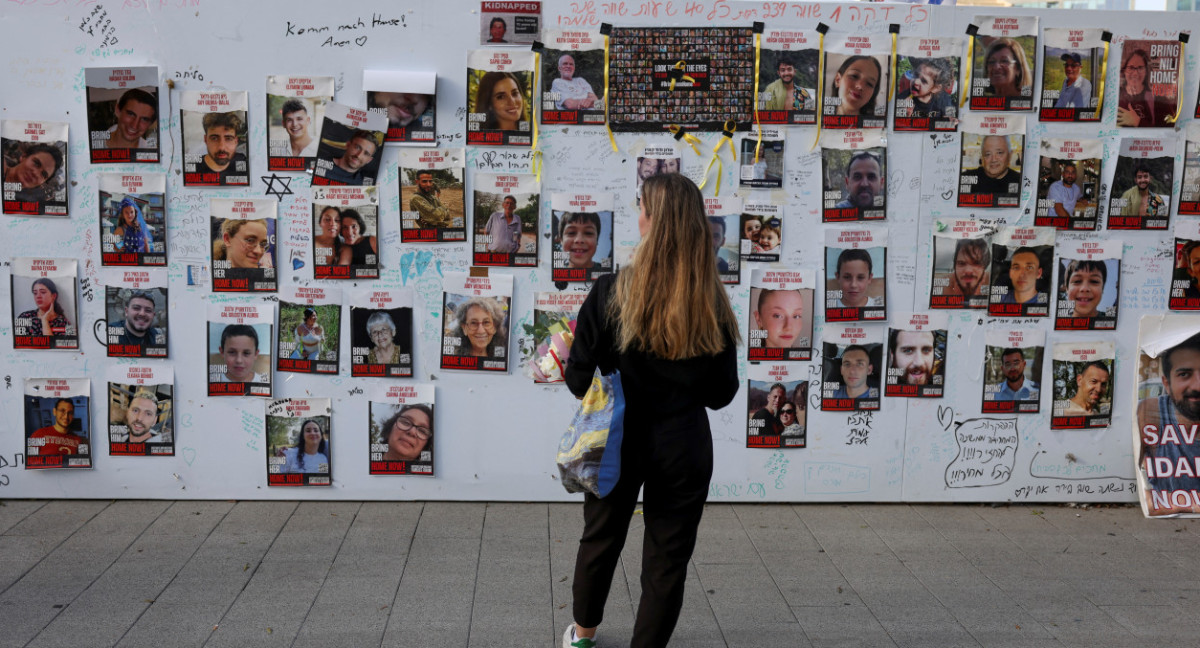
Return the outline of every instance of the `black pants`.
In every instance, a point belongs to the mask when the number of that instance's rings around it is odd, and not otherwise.
[[[641,581],[642,590],[631,644],[634,648],[666,646],[675,627],[682,605],[687,566],[692,555],[713,469],[712,439],[706,410],[702,409],[639,425],[627,415],[620,480],[612,492],[603,499],[587,494],[584,507],[585,528],[580,542],[573,583],[573,615],[578,626],[594,627],[602,623],[603,611],[641,487],[645,485],[643,513],[645,527]]]

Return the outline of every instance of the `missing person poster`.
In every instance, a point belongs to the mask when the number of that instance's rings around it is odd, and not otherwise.
[[[788,270],[778,269],[754,269],[751,274],[750,311],[748,342],[748,361],[806,361],[812,359],[814,302],[817,271],[809,269]]]
[[[949,315],[945,313],[900,313],[893,317],[893,325],[889,329],[884,394],[888,397],[940,398],[944,396],[946,384],[947,348]]]
[[[24,382],[25,466],[26,470],[56,468],[92,468],[90,426],[90,380],[86,378],[26,378]]]
[[[990,294],[991,274],[991,239],[994,229],[991,225],[974,219],[938,219],[934,221],[932,275],[929,308],[934,309],[986,309]]]
[[[1034,80],[1037,63],[1038,16],[1001,16],[976,16],[972,27],[976,29],[967,33],[974,33],[970,108],[974,111],[1033,111]]]
[[[1061,342],[1053,344],[1053,407],[1050,429],[1083,429],[1108,427],[1111,421],[1114,387],[1115,346],[1112,341],[1092,340],[1091,341]]]
[[[891,39],[889,33],[873,34],[850,34],[825,37],[825,59],[822,125],[828,129],[884,129],[887,121]]]
[[[332,419],[331,398],[292,398],[267,401],[265,421],[267,436],[266,454],[267,486],[331,486],[331,425]]]
[[[1194,121],[1187,124],[1185,130],[1186,138],[1183,171],[1183,176],[1179,199],[1178,215],[1200,215],[1200,121]]]
[[[400,202],[401,206],[401,241],[405,243],[466,241],[464,176],[465,150],[461,148],[447,149],[403,149],[399,151]]]
[[[515,175],[478,173],[473,176],[473,261],[476,266],[494,266],[535,267],[537,262],[541,183],[535,175],[527,174]],[[610,240],[612,235],[610,226],[608,235]],[[554,234],[557,243],[557,229]],[[609,215],[611,225],[611,205]]]
[[[757,107],[759,122],[763,124],[816,124],[817,93],[819,74],[820,42],[819,34],[814,31],[786,29],[768,29],[763,33],[759,65],[759,93]]]
[[[826,231],[825,262],[826,274],[825,297],[825,317],[828,322],[871,320],[887,320],[886,300],[887,230],[851,229]]]
[[[743,132],[754,122],[755,37],[752,27],[615,27],[611,30],[610,47],[609,124],[615,132],[664,132],[677,125],[684,131],[720,132],[728,120],[733,120]]]
[[[959,110],[961,58],[964,42],[962,38],[952,37],[904,36],[897,39],[897,75],[893,126],[895,131],[956,131],[958,124]]]
[[[208,374],[208,396],[247,396],[270,397],[273,392],[271,380],[274,308],[270,303],[210,303],[208,307],[208,338],[206,347]]]
[[[807,402],[807,373],[794,364],[755,364],[747,369],[749,376],[747,383],[747,425],[746,448],[806,448]]]
[[[159,104],[158,95],[159,73],[157,66],[116,68],[84,68],[88,109],[88,123],[91,163],[159,163]]]
[[[750,234],[741,242],[743,261],[777,263],[781,256],[784,231],[783,206],[756,198],[754,201],[747,201],[743,203],[741,218],[744,230],[749,230]]]
[[[759,140],[757,127],[755,127],[740,140],[741,157],[739,161],[739,176],[740,186],[754,188],[781,188],[784,176],[784,158],[785,140],[780,128],[762,127],[762,140]]]
[[[276,263],[276,218],[278,203],[275,199],[250,198],[211,198],[210,203],[210,214],[212,245],[212,292],[274,292],[277,288]]]
[[[530,146],[532,142],[534,56],[532,52],[487,49],[469,51],[467,61],[467,144],[490,146]]]
[[[484,0],[480,4],[480,44],[489,46],[526,45],[534,43],[541,30],[541,0],[506,1]]]
[[[160,365],[138,366],[121,365],[108,368],[108,426],[109,454],[113,456],[175,456],[173,398],[173,367]]]
[[[822,222],[865,221],[886,219],[886,159],[886,140],[883,129],[864,130],[825,131],[821,136],[822,181],[823,201]]]
[[[1100,121],[1100,115],[1097,109],[1099,92],[1106,77],[1107,52],[1105,47],[1104,30],[1099,28],[1045,28],[1044,33],[1044,62],[1039,119],[1044,122]]]
[[[1175,139],[1148,139],[1122,138],[1120,146],[1120,154],[1117,160],[1109,193],[1107,229],[1166,230],[1169,222],[1175,151]]]
[[[103,173],[96,175],[99,194],[99,218],[101,249],[101,264],[107,266],[166,266],[166,262],[165,173],[132,173]]]
[[[15,215],[68,216],[68,185],[70,177],[67,170],[68,124],[63,122],[12,120],[0,121],[0,153],[3,159],[3,214]]]
[[[436,141],[436,72],[377,70],[363,70],[363,86],[366,96],[366,105],[369,111],[384,115],[387,119],[385,144],[433,145]]]
[[[1121,64],[1118,88],[1119,93],[1116,122],[1116,126],[1129,128],[1170,127],[1175,123],[1175,117],[1181,99],[1179,95],[1180,66],[1183,47],[1181,40],[1156,40],[1128,39],[1121,44]]]
[[[53,259],[20,257],[12,259],[10,282],[13,319],[13,348],[19,350],[51,349],[76,350],[79,346],[76,288],[77,260],[73,259]]]
[[[106,270],[102,276],[105,283],[106,324],[105,329],[107,357],[164,358],[169,356],[168,333],[168,281],[165,270],[159,269]]]
[[[883,332],[878,326],[827,324],[822,331],[822,411],[862,411],[879,410],[881,402],[878,373],[875,368],[881,366],[883,347]]]
[[[313,186],[311,204],[313,216],[313,251],[314,279],[374,279],[379,277],[379,203],[377,186]]]
[[[278,316],[278,346],[276,352],[276,371],[296,373],[337,374],[339,366],[341,331],[341,291],[320,286],[290,285],[280,293]]]
[[[320,142],[320,129],[327,105],[332,101],[335,90],[335,79],[330,76],[281,76],[271,75],[266,78],[268,171],[305,171],[310,169],[315,159]]]
[[[706,214],[716,256],[716,263],[719,276],[724,284],[736,284],[740,282],[742,260],[750,255],[764,224],[761,216],[742,215],[743,203],[741,198],[727,195],[726,197],[710,197],[704,199]],[[753,242],[748,235],[740,237],[737,232],[744,231],[740,223],[751,217],[755,224]],[[774,234],[777,239],[773,247],[777,250],[782,240],[781,223]]]
[[[1200,310],[1200,222],[1188,219],[1175,225],[1174,248],[1171,282],[1168,304],[1169,310],[1186,311]]]
[[[413,373],[413,292],[407,289],[355,289],[350,295],[351,376],[356,377],[411,377]]]
[[[1104,153],[1104,141],[1096,139],[1079,140],[1071,139],[1043,138],[1040,142],[1035,226],[1053,227],[1062,230],[1096,230],[1098,226],[1098,201],[1102,185],[1101,172]]]
[[[249,186],[248,107],[248,95],[246,91],[211,90],[207,91],[183,91],[180,98],[183,151],[183,186]]]
[[[968,114],[963,119],[962,126],[959,189],[957,203],[958,207],[993,208],[1008,208],[1020,206],[1026,123],[1024,115],[982,115]]]
[[[604,89],[605,85],[605,36],[598,31],[546,29],[543,33],[543,48],[540,54],[541,66],[541,118],[544,125],[584,125],[605,123]]]
[[[1194,381],[1200,374],[1200,326],[1194,316],[1169,314],[1142,317],[1139,327],[1138,381],[1135,393],[1134,445],[1136,453],[1138,491],[1143,512],[1148,517],[1195,517],[1200,511],[1197,493],[1200,488],[1200,441],[1196,437],[1200,422],[1200,401]]]
[[[382,157],[382,147],[387,127],[387,119],[384,115],[331,101],[327,104],[320,132],[320,143],[316,151],[313,169],[312,185],[341,185],[364,186],[375,185]]]
[[[1104,240],[1058,240],[1056,247],[1056,262],[1058,277],[1058,293],[1054,330],[1112,330],[1116,329],[1120,292],[1121,263],[1123,240],[1109,238]]]
[[[590,193],[568,192],[551,194],[552,235],[552,252],[551,279],[555,282],[589,282],[604,274],[610,273],[614,270],[613,257],[613,196],[609,193]]]
[[[678,149],[673,145],[649,145],[644,147],[640,155],[636,156],[636,186],[638,193],[638,199],[640,203],[642,185],[645,179],[657,175],[681,172],[682,167],[681,163],[682,159]]]
[[[1049,300],[1053,262],[1055,230],[1048,228],[1024,227],[1003,227],[997,231],[992,240],[992,262],[991,271],[992,281],[988,306],[988,314],[994,316],[1027,317],[1049,317]]]
[[[513,284],[513,274],[487,275],[486,268],[469,272],[446,272],[443,282],[442,304],[443,308],[441,345],[442,349],[440,368],[447,369],[508,372],[508,345]]]
[[[986,330],[985,335],[985,348],[982,413],[1038,413],[1040,409],[1040,383],[1043,371],[1045,334],[1042,330]]]
[[[435,389],[434,384],[375,385],[369,403],[369,434],[370,440],[369,475],[413,475],[434,476],[434,423]]]
[[[588,292],[539,292],[534,294],[533,324],[521,324],[526,337],[522,338],[518,342],[522,355],[522,364],[525,374],[538,384],[564,383],[564,370],[567,363],[570,347],[573,342],[577,316]]]

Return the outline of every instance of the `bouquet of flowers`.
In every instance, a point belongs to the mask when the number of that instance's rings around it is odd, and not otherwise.
[[[574,338],[575,321],[565,316],[550,324],[548,328],[549,335],[538,347],[529,362],[532,375],[536,382],[551,383],[564,381],[564,369],[567,363],[570,347]]]

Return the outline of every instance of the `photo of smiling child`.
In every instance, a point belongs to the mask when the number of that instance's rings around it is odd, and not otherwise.
[[[271,397],[272,379],[271,381],[274,310],[273,304],[245,303],[226,303],[208,305],[208,340],[207,344],[208,396],[248,396]]]
[[[600,275],[611,272],[613,268],[613,198],[611,194],[588,194],[571,192],[552,194],[551,199],[553,240],[552,281],[580,282],[593,280]]]
[[[887,251],[887,230],[858,229],[854,230],[830,230],[826,232],[825,261],[825,317],[828,322],[879,320],[887,320],[886,291]]]
[[[1118,305],[1120,293],[1121,257],[1123,250],[1123,241],[1116,239],[1099,240],[1066,240],[1057,242],[1058,299],[1056,307],[1055,330],[1114,330],[1117,325]]]
[[[960,87],[959,80],[960,54],[963,50],[963,38],[898,37],[897,50],[898,57],[894,113],[894,130],[899,131],[955,131],[958,123]]]
[[[881,129],[886,127],[888,107],[888,95],[890,64],[890,39],[887,34],[856,34],[835,37],[825,36],[825,64],[824,79],[828,85],[823,89],[822,126],[832,129]]]
[[[784,222],[781,205],[756,200],[744,202],[741,216],[747,224],[751,222],[758,223],[754,238],[748,247],[743,243],[743,260],[753,262],[767,262],[771,263],[779,261],[782,251],[783,226]]]

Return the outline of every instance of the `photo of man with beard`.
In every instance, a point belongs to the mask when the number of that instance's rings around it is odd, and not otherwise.
[[[861,210],[882,207],[886,196],[882,162],[879,156],[869,151],[860,151],[852,155],[847,166],[844,181],[846,197],[835,205],[836,209],[849,208],[857,208]]]
[[[128,291],[123,301],[120,295],[121,290],[110,286],[106,294],[110,319],[116,313],[123,314],[123,319],[109,322],[108,327],[108,357],[167,357],[166,326],[154,326],[160,314],[165,321],[165,310],[161,314],[158,304],[166,304],[165,288]]]
[[[1019,348],[1012,347],[1004,349],[1001,353],[1002,373],[1004,380],[999,389],[991,395],[993,400],[1002,401],[1038,401],[1040,394],[1039,386],[1035,381],[1025,376],[1026,362],[1023,351]]]
[[[1200,332],[1167,349],[1157,357],[1161,372],[1162,394],[1139,400],[1136,410],[1137,431],[1141,440],[1141,455],[1138,459],[1138,465],[1144,467],[1148,458],[1168,459],[1173,469],[1182,462],[1191,466],[1200,455],[1200,436],[1188,441],[1185,432],[1200,424]],[[1150,490],[1171,491],[1200,489],[1200,476],[1175,473],[1167,476],[1147,476],[1146,483]],[[1142,353],[1141,367],[1149,367],[1156,360]],[[1155,513],[1186,512],[1186,510],[1165,510],[1155,509]]]
[[[890,329],[889,334],[885,396],[941,396],[944,382],[944,371],[945,335],[943,331]]]
[[[956,243],[950,284],[943,290],[942,295],[956,295],[966,298],[982,296],[986,297],[987,280],[987,270],[991,262],[990,247],[985,239],[962,239]],[[978,306],[986,306],[986,300]],[[964,304],[970,306],[970,299]]]

